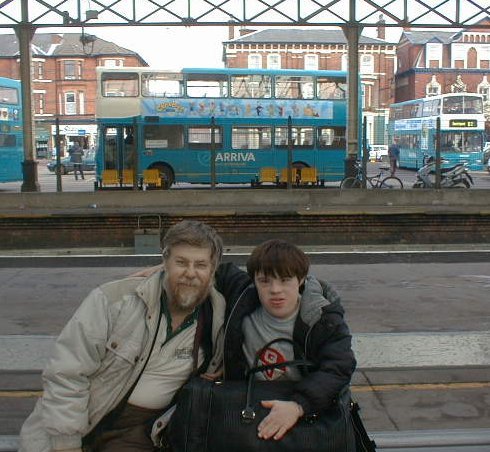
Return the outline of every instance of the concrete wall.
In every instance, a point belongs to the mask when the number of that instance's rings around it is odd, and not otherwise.
[[[378,212],[387,214],[391,213],[436,212],[479,213],[490,214],[490,190],[405,190],[401,191],[369,190],[330,190],[326,189],[310,190],[223,190],[219,190],[182,190],[160,191],[115,191],[80,193],[0,193],[0,215],[27,216],[31,214],[50,213],[92,211],[114,211],[138,213],[142,209],[146,211],[155,209],[159,211],[178,213],[215,210],[246,212],[280,212],[303,211],[349,213]]]

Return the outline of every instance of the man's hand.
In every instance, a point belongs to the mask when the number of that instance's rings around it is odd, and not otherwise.
[[[279,440],[295,425],[298,420],[304,413],[302,407],[297,403],[293,401],[285,401],[274,400],[270,401],[261,401],[263,407],[271,409],[269,415],[262,420],[258,427],[258,437],[262,439],[270,439]]]

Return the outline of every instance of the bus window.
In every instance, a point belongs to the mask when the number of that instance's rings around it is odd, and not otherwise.
[[[0,147],[14,147],[17,145],[16,142],[16,136],[11,134],[0,134]]]
[[[292,135],[293,145],[296,147],[300,147],[313,148],[314,142],[314,133],[312,127],[292,127]],[[287,127],[276,127],[275,132],[275,145],[279,147],[288,147],[288,131]]]
[[[191,126],[188,130],[188,145],[189,149],[208,149],[211,147],[212,139],[212,132],[211,127],[205,126],[197,126],[193,127]],[[216,149],[222,149],[222,127],[214,127],[214,140]]]
[[[347,96],[347,84],[345,79],[326,78],[322,77],[317,77],[317,95],[319,99],[345,99]]]
[[[313,99],[313,77],[309,76],[276,76],[274,88],[275,90],[275,98],[292,99]]]
[[[422,115],[425,117],[432,116],[432,101],[426,101],[423,106],[423,110]]]
[[[142,73],[141,77],[142,89],[142,95],[146,97],[182,97],[183,93],[183,85],[182,74],[176,73],[168,73],[151,72],[147,73]]]
[[[266,149],[271,147],[271,127],[234,127],[232,130],[232,149]]]
[[[224,98],[228,97],[228,87],[227,76],[224,74],[189,74],[186,84],[187,90],[187,96],[192,97],[205,97]]]
[[[139,95],[138,84],[138,73],[122,72],[106,72],[102,74],[101,82],[102,92],[102,96],[107,97],[136,97]]]
[[[231,96],[235,98],[271,98],[271,77],[263,75],[236,75],[231,77]]]
[[[457,96],[453,97],[448,97],[444,99],[443,108],[443,114],[459,114],[463,113],[463,96]]]
[[[483,102],[481,97],[465,96],[464,99],[464,113],[471,114],[482,114],[483,112]]]
[[[180,125],[148,125],[144,127],[144,137],[145,149],[155,149],[162,148],[181,149],[184,147],[184,127]]]
[[[18,90],[14,88],[12,88],[0,86],[0,103],[5,104],[15,104],[15,105],[19,104],[19,99]]]
[[[320,148],[346,148],[345,132],[345,128],[335,127],[333,128],[319,128],[318,136]]]

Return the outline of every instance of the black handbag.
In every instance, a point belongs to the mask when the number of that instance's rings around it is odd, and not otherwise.
[[[355,432],[350,413],[350,393],[347,387],[331,408],[311,416],[303,416],[291,430],[279,441],[271,439],[264,440],[257,437],[257,428],[262,419],[267,416],[270,410],[262,407],[260,401],[265,400],[291,400],[295,382],[291,381],[255,381],[254,373],[270,369],[288,366],[308,366],[312,364],[304,359],[257,367],[258,351],[254,366],[249,372],[247,381],[233,381],[211,382],[195,376],[181,389],[176,410],[167,428],[166,435],[173,452],[245,452],[256,451],[273,452],[277,451],[286,452],[356,452],[356,443]],[[267,348],[276,340],[269,343],[263,349]]]

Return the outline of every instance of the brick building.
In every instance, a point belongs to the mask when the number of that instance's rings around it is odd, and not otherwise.
[[[96,133],[95,118],[96,66],[120,67],[125,66],[148,66],[146,62],[136,53],[112,43],[98,38],[92,35],[83,35],[79,33],[35,33],[32,42],[32,88],[35,129],[35,143],[37,156],[45,156],[47,149],[55,148],[55,119],[59,117],[60,123],[61,147],[63,154],[69,144],[78,141],[85,149],[95,145]],[[2,34],[0,38],[0,76],[16,79],[20,79],[20,61],[18,40],[16,34]]]
[[[341,30],[309,29],[269,29],[258,31],[241,29],[239,38],[234,36],[234,28],[230,27],[229,40],[223,43],[224,66],[232,68],[260,68],[348,70],[347,40]],[[386,144],[385,133],[389,106],[392,101],[391,89],[396,67],[396,44],[385,41],[384,28],[380,22],[377,39],[360,35],[359,46],[363,114],[366,118],[368,139],[370,144]]]
[[[487,122],[490,126],[490,29],[477,26],[459,31],[434,31],[404,30],[397,47],[397,55],[398,67],[396,72],[394,89],[395,101],[399,102],[429,95],[463,91],[483,94],[485,101]],[[478,24],[490,24],[490,19],[488,18]],[[490,136],[490,127],[487,128]]]

